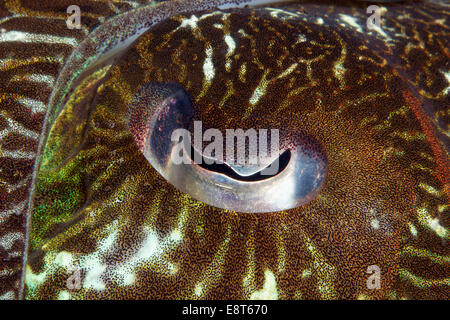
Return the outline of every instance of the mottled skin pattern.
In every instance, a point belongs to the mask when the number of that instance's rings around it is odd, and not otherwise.
[[[314,4],[304,2],[268,8],[224,10],[176,14],[145,33],[114,63],[85,78],[66,99],[50,123],[48,137],[40,155],[40,168],[36,176],[25,281],[25,296],[32,299],[147,298],[187,298],[214,299],[232,298],[331,299],[336,298],[401,299],[449,298],[448,222],[448,74],[449,70],[448,7],[438,3],[385,4],[381,30],[368,32],[366,25],[366,5],[350,2],[330,7],[325,1]],[[327,152],[329,164],[327,181],[317,198],[308,204],[291,210],[266,214],[243,214],[207,206],[176,190],[151,167],[139,151],[125,123],[125,115],[135,92],[148,82],[179,82],[191,96],[197,117],[207,126],[219,128],[271,128],[298,127],[315,137]],[[4,124],[27,111],[14,110],[14,88],[23,95],[23,87],[12,87],[4,97],[12,104],[1,108]],[[368,265],[380,266],[382,274],[381,290],[369,290],[366,285]],[[25,152],[23,129],[18,136],[6,135],[10,142],[2,137],[2,150],[18,146]],[[67,288],[67,280],[77,265],[81,272],[81,288]],[[20,199],[25,199],[29,189],[26,183],[14,200],[3,202],[15,210]],[[18,174],[26,178],[33,164],[26,163]],[[37,132],[44,117],[39,112],[40,118],[33,122]],[[3,240],[20,252],[22,244]],[[8,228],[20,230],[20,221],[15,221]],[[13,280],[7,279],[8,290],[15,290]],[[2,179],[13,172],[2,167]],[[205,60],[215,72],[205,71]],[[20,183],[16,180],[9,180],[13,188]],[[37,150],[34,141],[29,150]]]
[[[90,0],[62,1],[6,0],[0,2],[0,30],[1,34],[0,49],[0,221],[0,298],[13,299],[19,296],[25,236],[26,214],[35,156],[37,151],[47,105],[58,74],[70,54],[87,35],[97,26],[103,23],[107,18],[129,10],[141,4],[151,2],[147,0],[119,1],[112,3]],[[66,23],[67,16],[66,8],[75,3],[81,7],[81,29],[68,29]],[[37,35],[38,39],[30,39],[26,41],[16,37],[4,39],[4,35],[15,30]]]

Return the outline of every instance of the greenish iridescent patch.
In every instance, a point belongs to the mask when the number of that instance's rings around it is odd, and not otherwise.
[[[31,250],[34,250],[43,246],[46,239],[50,237],[57,227],[77,218],[74,214],[83,204],[86,196],[83,191],[83,178],[85,171],[83,163],[85,154],[75,152],[81,145],[88,120],[89,110],[85,105],[92,99],[98,85],[109,70],[109,65],[89,76],[78,86],[52,126],[40,159],[40,167],[37,177],[35,191],[35,199],[30,231]]]
[[[59,170],[46,171],[39,176],[36,185],[36,194],[37,194],[31,227],[31,248],[36,249],[42,246],[56,224],[66,223],[74,218],[73,213],[84,204],[84,196],[81,191],[82,183],[82,167],[80,166],[81,156],[79,156]]]

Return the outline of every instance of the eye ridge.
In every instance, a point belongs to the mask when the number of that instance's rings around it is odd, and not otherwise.
[[[200,155],[203,162],[197,165],[206,170],[211,171],[225,175],[232,179],[245,182],[254,182],[266,180],[271,178],[281,173],[288,165],[291,158],[291,153],[289,149],[287,149],[276,159],[270,164],[267,167],[271,166],[275,161],[279,161],[279,169],[275,173],[271,174],[266,174],[264,175],[260,173],[266,168],[264,168],[257,172],[248,176],[244,176],[239,174],[231,168],[228,164],[224,163],[215,163],[210,164],[206,163],[204,155]],[[191,155],[199,154],[191,144]],[[192,157],[190,158],[194,161]]]

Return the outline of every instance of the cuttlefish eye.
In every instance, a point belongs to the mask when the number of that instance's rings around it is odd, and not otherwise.
[[[220,208],[242,212],[268,212],[289,209],[306,203],[313,199],[324,182],[327,163],[325,152],[321,148],[318,142],[293,130],[281,130],[281,146],[279,130],[271,138],[277,139],[276,143],[267,140],[267,130],[263,131],[260,137],[253,131],[253,135],[245,136],[256,148],[245,148],[246,144],[235,142],[235,135],[232,136],[232,156],[236,154],[234,147],[243,148],[242,152],[247,151],[241,164],[223,158],[223,138],[220,131],[214,128],[216,135],[214,144],[215,154],[208,158],[194,148],[190,137],[199,135],[188,131],[195,113],[188,94],[181,86],[174,84],[151,84],[142,87],[135,96],[128,110],[127,122],[130,130],[140,150],[152,166],[165,178],[180,190],[203,202]],[[274,147],[272,152],[264,157],[260,157],[251,163],[250,159],[261,152],[263,148],[267,148],[267,142]],[[175,131],[181,130],[180,139],[173,139]],[[183,157],[183,152],[186,158],[179,161],[173,158]]]
[[[380,4],[381,25],[369,27],[366,1],[320,2],[243,0],[186,1],[175,0],[136,8],[105,20],[88,34],[65,60],[49,99],[29,195],[26,245],[21,292],[28,299],[152,298],[157,299],[365,299],[441,298],[448,296],[448,152],[445,144],[448,91],[448,53],[445,48],[443,4],[425,1],[410,3]],[[0,39],[12,39],[18,35],[5,34]],[[19,157],[21,152],[4,153]]]

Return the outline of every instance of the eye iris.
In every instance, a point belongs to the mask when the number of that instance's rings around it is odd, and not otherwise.
[[[149,83],[137,91],[127,113],[128,126],[140,150],[150,164],[167,180],[176,187],[196,199],[220,208],[244,212],[269,212],[290,209],[311,201],[316,195],[324,182],[327,169],[327,159],[324,151],[318,142],[310,136],[293,128],[276,130],[270,137],[270,157],[267,149],[263,151],[262,141],[248,133],[251,129],[243,133],[248,134],[241,139],[233,136],[231,144],[232,148],[245,148],[248,154],[244,164],[233,161],[234,154],[240,151],[233,149],[233,157],[209,159],[205,158],[202,150],[195,150],[189,129],[195,112],[188,94],[178,83]],[[251,164],[249,158],[256,148],[247,147],[246,142],[250,145],[258,145],[257,152],[260,156],[258,165]],[[184,130],[183,135],[174,140],[174,132],[179,129]],[[185,157],[181,163],[176,159],[181,153]],[[225,142],[228,153],[229,139]],[[220,143],[225,140],[220,136]]]

